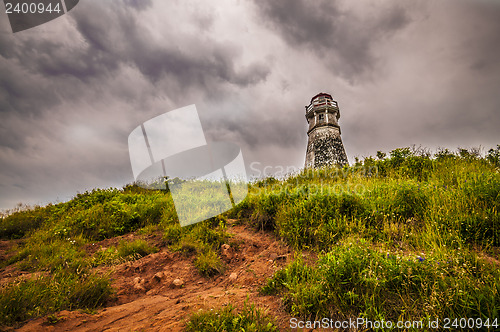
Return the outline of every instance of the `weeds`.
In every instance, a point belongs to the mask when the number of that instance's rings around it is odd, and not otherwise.
[[[146,241],[142,240],[136,240],[132,242],[128,242],[121,240],[116,248],[114,245],[108,248],[97,251],[93,256],[91,262],[92,266],[105,265],[111,265],[121,263],[125,261],[138,259],[158,251],[156,247],[149,245]]]
[[[257,308],[253,304],[249,306],[246,302],[243,309],[241,312],[237,312],[234,307],[230,304],[226,307],[217,311],[200,311],[192,315],[187,323],[186,330],[196,332],[200,331],[213,332],[221,331],[232,332],[246,331],[249,332],[266,332],[279,331],[273,320],[266,315],[261,309]]]
[[[217,253],[220,249],[221,245],[227,242],[230,236],[226,231],[225,220],[221,217],[216,217],[200,223],[182,228],[178,225],[171,225],[165,228],[164,239],[169,244],[172,250],[181,252],[188,257],[195,255],[194,265],[202,276],[211,277],[224,271],[224,264]]]
[[[272,277],[262,289],[263,293],[271,294],[282,293],[285,305],[292,315],[308,318],[315,317],[330,317],[347,318],[352,316],[373,319],[398,320],[431,317],[497,317],[500,313],[500,289],[498,281],[500,276],[498,269],[465,250],[461,252],[443,250],[426,254],[394,253],[389,251],[372,248],[372,244],[361,239],[352,239],[348,242],[340,244],[319,258],[315,266],[306,266],[300,257]]]
[[[306,317],[327,316],[345,318],[349,316],[392,319],[435,317],[498,317],[500,298],[498,265],[491,265],[480,258],[476,251],[497,252],[500,245],[500,178],[497,146],[483,159],[476,151],[460,149],[456,154],[442,149],[432,157],[425,149],[400,148],[386,154],[379,151],[376,158],[368,157],[351,167],[305,170],[282,181],[272,178],[261,180],[250,186],[248,197],[225,216],[236,217],[258,229],[273,231],[295,249],[317,251],[321,257],[315,264],[307,265],[299,257],[269,280],[262,292],[282,295],[290,314]],[[135,184],[122,189],[95,190],[78,195],[70,202],[18,210],[0,218],[0,238],[9,239],[23,238],[12,257],[1,265],[17,264],[18,268],[41,273],[43,277],[21,281],[6,286],[0,293],[0,316],[3,324],[10,324],[63,309],[94,308],[103,304],[111,295],[109,280],[90,274],[90,267],[139,258],[158,250],[143,241],[123,242],[89,256],[84,249],[89,243],[139,230],[144,233],[160,230],[170,249],[191,257],[200,274],[210,277],[224,271],[224,264],[218,255],[221,245],[230,240],[223,215],[186,227],[180,227],[169,191],[143,189]],[[252,306],[239,314],[231,307],[213,314],[205,312],[193,316],[188,325],[192,329],[225,330],[270,331],[276,328]],[[196,193],[196,182],[189,187]]]
[[[223,272],[223,264],[221,259],[217,255],[214,251],[210,250],[200,253],[196,258],[194,263],[199,272],[203,275],[207,277],[211,277],[215,275]]]
[[[109,279],[105,276],[103,277],[95,275],[81,275],[58,273],[52,276],[43,276],[38,278],[19,281],[3,289],[0,293],[0,322],[9,325],[35,317],[65,309],[73,310],[76,309],[94,309],[100,307],[111,297],[112,293]]]

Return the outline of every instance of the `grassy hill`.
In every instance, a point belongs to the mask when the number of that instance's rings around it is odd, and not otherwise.
[[[18,211],[0,219],[0,237],[10,243],[0,267],[30,272],[30,278],[3,283],[0,292],[0,324],[13,325],[34,317],[50,315],[61,310],[96,310],[115,296],[112,279],[95,269],[141,258],[161,249],[146,240],[122,241],[103,250],[88,250],[90,245],[132,232],[140,234],[160,233],[164,250],[186,253],[201,275],[211,278],[223,272],[225,267],[221,255],[221,246],[232,238],[226,224],[226,219],[237,219],[241,223],[275,234],[294,250],[294,258],[260,286],[261,294],[274,295],[291,316],[305,320],[326,317],[338,320],[360,317],[371,320],[429,320],[437,318],[471,318],[500,323],[500,145],[482,158],[472,151],[460,150],[456,153],[443,150],[433,155],[424,150],[396,149],[387,156],[382,152],[343,169],[307,170],[280,180],[269,178],[250,184],[248,197],[234,209],[220,216],[192,226],[180,228],[169,192],[146,190],[134,185],[112,190],[96,190],[77,195],[69,202]],[[275,322],[250,304],[240,311],[234,308],[194,314],[185,327],[194,331],[203,330],[209,325],[224,326],[227,331],[240,329],[270,331],[277,329]],[[314,255],[313,260],[303,258],[306,253]]]

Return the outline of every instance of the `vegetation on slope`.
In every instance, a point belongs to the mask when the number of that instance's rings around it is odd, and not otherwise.
[[[220,217],[187,227],[179,226],[169,192],[146,190],[132,184],[122,189],[96,190],[77,195],[72,201],[15,212],[0,219],[0,239],[22,239],[15,254],[1,266],[15,264],[20,269],[39,273],[37,277],[7,285],[0,292],[0,323],[10,324],[63,309],[94,308],[104,304],[113,294],[109,277],[92,274],[92,267],[139,258],[157,250],[146,242],[122,243],[90,255],[84,248],[91,243],[136,231],[145,233],[159,229],[167,246],[192,258],[201,274],[209,277],[225,271],[218,250],[230,237],[225,228],[225,217],[238,218],[259,228],[273,231],[299,252],[309,250],[319,253],[318,261],[308,265],[301,261],[300,255],[283,270],[276,273],[263,289],[265,293],[279,294],[292,315],[308,318],[323,317],[362,317],[395,320],[404,318],[419,319],[435,317],[466,317],[495,318],[500,314],[500,283],[499,262],[490,256],[498,255],[500,244],[500,145],[482,158],[472,151],[460,150],[456,154],[443,149],[433,156],[424,150],[404,148],[391,151],[389,157],[379,151],[376,158],[368,157],[351,167],[304,171],[281,180],[270,178],[251,184],[247,198],[233,210]],[[192,323],[209,318],[195,316]]]
[[[192,332],[206,331],[207,332],[216,332],[220,331],[233,332],[245,331],[252,332],[267,332],[278,331],[277,327],[271,318],[267,314],[260,309],[255,307],[255,305],[248,305],[246,302],[244,308],[239,312],[230,304],[224,308],[216,311],[200,311],[192,315],[187,323],[186,330]]]
[[[133,231],[145,233],[158,229],[164,232],[166,242],[171,245],[171,249],[185,252],[189,256],[193,256],[201,274],[211,276],[223,270],[222,262],[216,253],[221,243],[228,238],[223,219],[215,218],[192,226],[180,228],[172,202],[169,192],[145,190],[133,184],[122,189],[95,190],[78,195],[69,202],[15,212],[0,220],[0,238],[9,239],[23,239],[14,255],[6,261],[0,263],[1,268],[15,263],[19,269],[33,273],[38,276],[27,280],[17,281],[0,289],[0,323],[11,325],[31,318],[65,309],[94,309],[106,303],[114,295],[108,275],[95,275],[91,268],[101,265],[117,264],[127,260],[137,259],[159,250],[144,240],[127,241],[122,239],[117,246],[111,246],[91,254],[85,250],[86,246],[102,240],[126,234]],[[78,296],[83,292],[87,297]]]
[[[276,273],[263,289],[264,293],[281,295],[287,308],[292,315],[304,318],[333,317],[344,319],[351,317],[392,320],[444,318],[479,318],[500,323],[500,272],[498,260],[485,258],[489,252],[498,258],[500,242],[500,179],[498,157],[498,150],[491,150],[487,158],[480,158],[469,151],[461,150],[456,155],[444,150],[432,157],[424,151],[413,151],[409,148],[393,150],[389,159],[379,152],[379,160],[369,157],[350,168],[306,171],[281,181],[267,179],[256,184],[252,189],[253,193],[239,209],[238,214],[249,216],[256,226],[273,230],[299,251],[311,249],[320,253],[318,261],[310,265],[305,264],[299,256],[283,270]]]

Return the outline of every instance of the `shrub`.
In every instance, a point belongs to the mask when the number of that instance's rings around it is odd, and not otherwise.
[[[410,182],[406,182],[400,186],[397,190],[394,198],[390,204],[390,210],[397,216],[401,217],[405,219],[416,217],[423,218],[427,205],[427,198],[423,190],[421,190],[420,185],[416,185]]]
[[[208,251],[200,253],[194,262],[195,266],[202,275],[207,277],[211,277],[217,274],[222,273],[224,268],[222,261],[213,250],[208,250]]]
[[[43,222],[49,219],[53,210],[52,206],[50,205],[44,208],[40,207],[35,207],[34,209],[30,209],[15,212],[3,218],[0,218],[0,238],[17,239],[24,237],[28,232],[36,230],[41,226]]]
[[[315,193],[310,193],[306,197],[294,199],[293,193],[291,199],[285,203],[276,218],[277,229],[280,235],[286,239],[293,246],[297,248],[308,247],[316,247],[323,249],[328,247],[341,237],[348,232],[349,223],[355,218],[362,218],[367,212],[367,207],[361,198],[353,194],[343,193],[339,195],[319,191]]]
[[[500,167],[500,145],[497,145],[496,149],[489,149],[486,158],[491,164],[497,167]]]

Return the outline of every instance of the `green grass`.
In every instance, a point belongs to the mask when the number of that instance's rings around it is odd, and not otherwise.
[[[325,317],[336,317],[340,319],[351,317],[363,317],[373,320],[383,318],[387,320],[409,320],[417,318],[422,319],[436,317],[480,317],[484,319],[499,316],[500,312],[500,273],[498,267],[490,264],[468,251],[441,250],[422,254],[394,252],[387,248],[375,247],[373,243],[353,238],[334,247],[327,253],[321,255],[314,265],[307,266],[300,256],[286,267],[275,274],[261,290],[268,294],[282,294],[286,307],[292,315],[306,318]]]
[[[211,277],[224,271],[224,266],[222,261],[213,250],[208,250],[208,251],[200,253],[196,258],[194,263],[199,272],[203,275],[207,277]]]
[[[98,241],[103,239],[125,234],[151,224],[162,222],[175,222],[176,218],[174,212],[173,203],[169,194],[159,191],[140,191],[140,187],[129,185],[122,190],[114,189],[103,190],[99,189],[76,195],[74,199],[68,202],[15,212],[0,220],[0,239],[19,238],[40,231],[52,238],[64,238],[81,236],[90,241]]]
[[[251,332],[266,332],[279,331],[273,320],[262,310],[246,303],[243,309],[240,313],[230,304],[222,309],[215,311],[200,311],[192,315],[186,325],[186,331],[199,332],[217,332],[221,331],[230,332],[238,332],[242,331]]]
[[[112,247],[91,256],[84,249],[86,245],[103,239],[125,234],[139,229],[153,226],[162,228],[177,222],[170,194],[160,191],[149,191],[133,185],[120,189],[95,190],[77,195],[69,202],[28,209],[20,209],[0,219],[0,238],[7,239],[23,238],[23,242],[17,246],[15,254],[6,261],[2,262],[2,266],[14,264],[21,270],[42,273],[43,277],[12,283],[5,286],[0,293],[0,324],[12,324],[65,309],[94,309],[104,304],[112,294],[111,282],[105,277],[100,277],[92,274],[91,270],[93,266],[104,264],[112,264],[127,260],[140,258],[158,250],[142,240],[130,242],[121,241],[117,247]]]
[[[12,284],[0,291],[0,323],[10,325],[43,315],[66,309],[70,310],[81,309],[94,309],[103,305],[111,297],[113,292],[109,280],[106,276],[68,274],[62,273],[58,273],[51,276],[46,276],[24,280]]]
[[[344,318],[357,317],[391,321],[452,317],[477,317],[494,319],[500,317],[500,266],[497,261],[481,258],[486,254],[498,255],[500,244],[500,173],[497,163],[461,149],[456,155],[447,151],[432,158],[426,154],[418,155],[410,149],[398,149],[390,153],[391,157],[377,160],[370,157],[350,168],[305,171],[282,182],[262,181],[254,186],[242,209],[254,211],[248,221],[258,224],[263,220],[282,238],[297,250],[312,250],[321,254],[316,264],[306,265],[300,257],[272,277],[263,289],[264,293],[282,296],[287,309],[293,315],[305,318],[332,317]]]
[[[287,309],[292,315],[313,318],[325,315],[335,317],[368,317],[387,320],[456,317],[499,317],[499,261],[484,259],[487,255],[497,257],[500,250],[500,145],[481,158],[474,150],[459,149],[456,154],[443,149],[432,155],[424,149],[401,148],[359,161],[350,167],[307,170],[280,180],[269,178],[250,184],[248,197],[234,209],[222,215],[191,226],[180,227],[170,192],[144,189],[134,184],[121,189],[98,189],[77,195],[69,202],[31,208],[20,208],[0,218],[0,239],[23,239],[15,248],[15,254],[0,266],[15,264],[18,269],[40,273],[45,277],[9,284],[0,293],[0,323],[9,325],[30,318],[52,313],[60,309],[91,308],[102,305],[111,293],[108,281],[91,273],[93,267],[142,257],[157,250],[143,241],[123,242],[89,256],[84,247],[101,240],[134,232],[141,234],[161,232],[168,248],[190,257],[200,274],[209,277],[224,271],[225,267],[218,254],[223,243],[230,243],[231,237],[226,228],[226,218],[237,218],[255,228],[273,232],[297,251],[313,251],[319,256],[318,261],[306,264],[299,258],[272,277],[262,291],[282,296]],[[200,314],[194,321],[226,326],[228,320],[256,322],[261,320],[251,312],[237,313],[232,309],[218,313],[227,318],[220,321],[210,313]],[[196,191],[196,183],[190,182],[187,190]],[[197,204],[194,200],[185,202],[186,206]]]
[[[200,274],[206,277],[210,277],[222,273],[225,269],[223,262],[217,253],[219,252],[221,245],[228,242],[231,236],[226,232],[225,219],[222,217],[217,217],[186,227],[181,227],[178,225],[170,225],[165,228],[164,235],[164,239],[170,246],[171,250],[181,252],[188,257],[195,256],[193,263]]]
[[[456,248],[471,244],[483,247],[500,247],[500,177],[498,167],[487,160],[469,155],[462,157],[451,154],[434,158],[412,154],[410,149],[398,149],[390,154],[394,157],[378,160],[369,157],[351,168],[337,169],[307,170],[284,181],[268,180],[259,181],[252,187],[246,200],[232,213],[233,217],[244,216],[258,228],[274,230],[290,244],[298,249],[312,248],[325,250],[344,236],[356,235],[378,241],[405,242],[408,246],[424,248],[445,245]]]
[[[145,241],[141,239],[130,242],[122,240],[119,242],[118,247],[112,246],[103,250],[97,251],[93,256],[90,263],[94,266],[103,265],[111,265],[121,263],[125,261],[134,260],[139,259],[150,254],[159,251],[156,247],[150,245]]]

